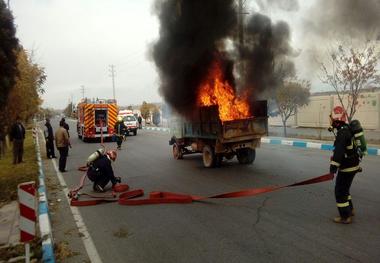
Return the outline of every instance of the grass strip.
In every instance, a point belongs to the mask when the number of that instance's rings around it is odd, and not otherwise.
[[[17,200],[17,185],[24,182],[31,181],[36,181],[36,188],[38,185],[38,167],[35,146],[33,139],[31,130],[26,130],[26,138],[24,141],[24,148],[23,163],[13,165],[13,159],[12,146],[7,149],[5,156],[0,159],[0,207],[8,203],[13,200]]]

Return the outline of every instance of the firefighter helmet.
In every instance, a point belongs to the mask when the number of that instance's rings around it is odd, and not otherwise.
[[[117,156],[117,152],[114,150],[108,150],[106,153],[111,160],[114,161],[116,160]]]
[[[121,122],[123,120],[122,116],[118,116],[117,119],[118,122]]]
[[[329,130],[333,130],[332,129],[342,125],[342,124],[347,123],[347,114],[343,107],[339,106],[336,106],[331,113],[329,117],[330,117],[330,126]]]
[[[347,122],[347,114],[344,108],[340,106],[335,106],[337,107],[334,107],[332,112],[330,116],[330,118],[332,121],[336,121]]]

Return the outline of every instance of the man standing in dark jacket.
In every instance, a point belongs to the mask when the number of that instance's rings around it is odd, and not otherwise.
[[[47,157],[48,159],[52,158],[56,158],[54,148],[54,136],[53,129],[50,123],[50,119],[48,118],[46,118],[44,133],[46,144],[46,149]]]
[[[330,173],[334,174],[338,172],[336,179],[335,190],[335,195],[338,211],[340,216],[333,219],[335,223],[350,224],[352,221],[352,217],[354,214],[354,210],[352,200],[350,193],[350,188],[354,178],[355,174],[362,170],[359,166],[360,159],[355,147],[354,142],[353,135],[348,124],[347,124],[342,120],[337,117],[330,116],[331,122],[331,129],[337,129],[337,134],[334,143],[334,149],[330,164]]]
[[[25,129],[21,122],[21,118],[17,115],[16,122],[12,125],[10,135],[10,141],[13,142],[13,164],[15,164],[23,162],[23,147],[25,136]]]

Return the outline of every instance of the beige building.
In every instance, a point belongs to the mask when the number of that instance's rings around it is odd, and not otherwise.
[[[337,96],[332,92],[327,92],[325,93],[318,93],[311,95],[309,104],[306,106],[298,109],[297,113],[289,118],[287,122],[287,126],[310,127],[314,128],[319,127],[329,127],[329,115],[334,107],[340,105]],[[380,130],[380,88],[369,90],[361,93],[358,100],[357,111],[353,118],[359,120],[365,129]],[[269,125],[278,126],[282,126],[281,116],[269,118]]]

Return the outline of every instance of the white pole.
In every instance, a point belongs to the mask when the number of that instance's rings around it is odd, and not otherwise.
[[[29,243],[25,243],[25,261],[26,263],[30,263],[30,245]]]

